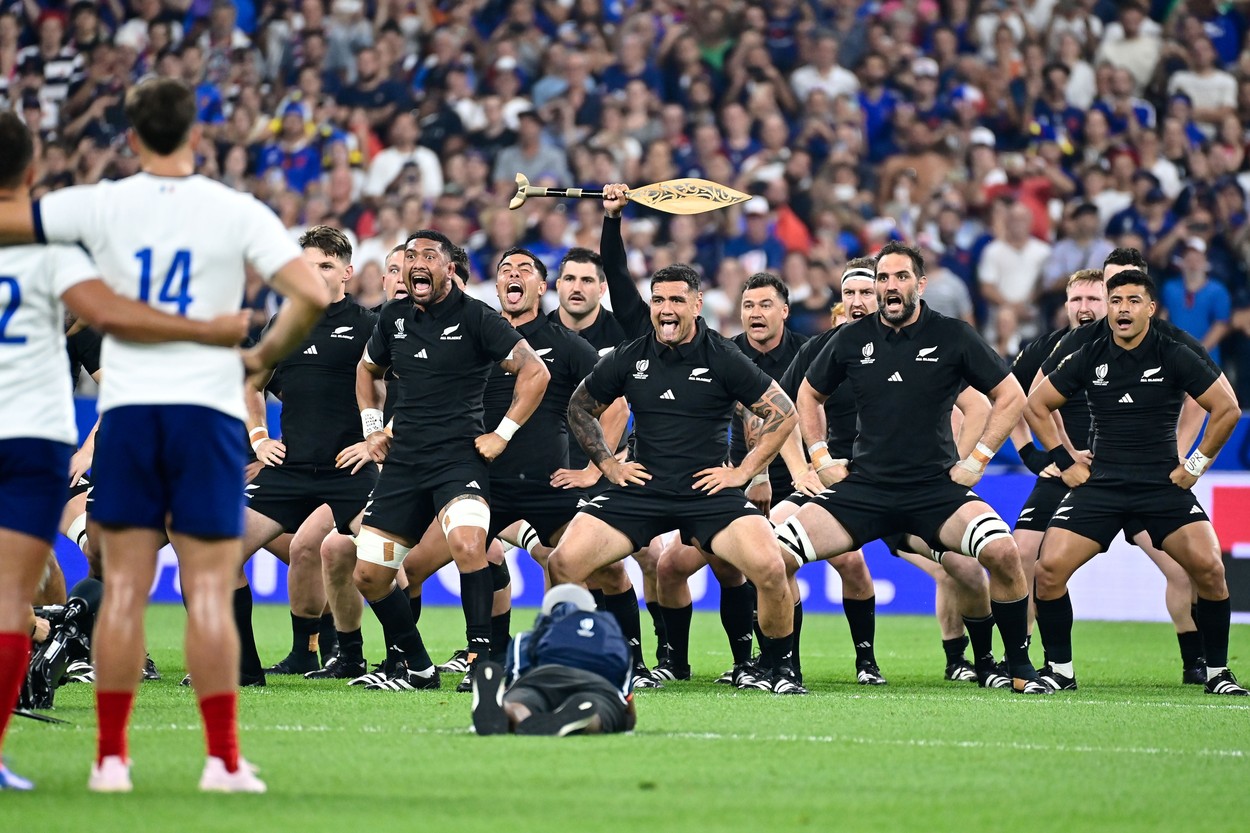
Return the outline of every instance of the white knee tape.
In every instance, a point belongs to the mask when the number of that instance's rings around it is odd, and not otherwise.
[[[364,529],[352,539],[357,549],[357,557],[361,560],[398,570],[411,549],[376,533],[370,530]]]
[[[813,545],[805,529],[796,516],[792,517],[775,528],[775,536],[781,548],[782,552],[795,560],[801,566],[815,560],[817,556]]]
[[[85,512],[75,517],[64,534],[81,549],[86,538],[87,516]]]
[[[537,532],[529,522],[524,520],[520,522],[518,530],[518,545],[529,553],[533,553],[535,547],[541,545],[542,543]]]
[[[996,514],[992,512],[988,512],[975,517],[967,524],[961,541],[960,552],[971,557],[978,558],[986,545],[995,540],[1002,538],[1011,538],[1011,531],[1007,524]]]
[[[448,534],[451,530],[461,527],[473,527],[480,528],[485,532],[489,530],[490,524],[490,511],[488,505],[478,500],[470,498],[455,501],[447,506],[443,513],[441,524],[444,534]]]

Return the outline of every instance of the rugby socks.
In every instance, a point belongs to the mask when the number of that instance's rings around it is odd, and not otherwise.
[[[745,582],[735,587],[721,587],[719,612],[722,625],[728,639],[735,665],[746,661],[751,658],[754,641],[752,628],[754,613],[753,609],[754,595]]]
[[[692,604],[677,608],[658,606],[663,618],[668,650],[665,662],[672,666],[679,668],[689,668],[689,639],[693,608]]]
[[[292,646],[291,653],[292,657],[304,660],[311,664],[316,664],[320,638],[321,617],[301,617],[292,612],[291,616],[292,638]]]
[[[369,604],[382,627],[388,653],[388,659],[405,658],[410,661],[410,667],[415,671],[423,671],[433,665],[419,632],[416,628],[406,594],[398,585],[393,585],[390,594]]]
[[[490,651],[492,659],[505,656],[510,639],[510,631],[511,609],[491,617],[491,642]]]
[[[359,628],[349,632],[337,632],[339,653],[342,659],[347,662],[358,661],[363,661],[363,632]]]
[[[1070,664],[1072,660],[1071,634],[1073,625],[1073,611],[1070,596],[1067,592],[1060,598],[1053,600],[1036,599],[1036,620],[1047,662],[1053,665]],[[1007,637],[1004,632],[1003,636],[1005,641]]]
[[[419,624],[423,607],[423,595],[419,594],[414,596],[409,595],[409,605],[412,613],[414,624]]]
[[[653,631],[656,641],[656,662],[662,661],[666,656],[666,633],[661,609],[657,602],[647,601],[645,605],[653,625]]]
[[[491,614],[494,588],[490,569],[485,567],[479,570],[460,574],[462,607],[466,624],[467,649],[470,656],[476,655],[489,659],[491,644]]]
[[[606,595],[602,589],[592,588],[590,592],[594,600],[598,610],[603,611],[606,609]]]
[[[0,749],[13,710],[17,704],[21,687],[26,677],[31,651],[31,639],[29,635],[19,632],[0,633]]]
[[[1183,667],[1187,669],[1202,666],[1203,648],[1203,641],[1201,631],[1196,630],[1176,634],[1182,659]]]
[[[637,596],[633,587],[619,594],[604,594],[605,610],[615,618],[630,648],[632,660],[635,666],[645,664],[641,642],[641,622]]]
[[[227,771],[233,773],[239,769],[239,756],[237,722],[237,692],[227,692],[206,697],[199,701],[199,707],[204,724],[208,756],[221,759]]]
[[[320,657],[320,663],[323,667],[327,661],[338,651],[338,635],[334,625],[332,613],[323,613],[319,620],[318,632]]]
[[[254,678],[263,676],[263,667],[258,654],[252,622],[253,598],[250,585],[235,589],[232,601],[234,619],[239,634],[240,650],[240,673],[243,677]]]
[[[760,666],[766,670],[773,670],[792,665],[793,657],[793,632],[783,637],[774,638],[764,635],[760,636],[761,644]]]
[[[959,661],[964,658],[965,649],[969,643],[968,637],[964,635],[955,638],[942,640],[942,646],[946,657],[946,661],[948,665]],[[964,619],[965,627],[967,628],[967,619]]]
[[[134,691],[97,691],[95,697],[98,722],[97,737],[97,763],[101,763],[107,756],[118,756],[124,761],[128,761],[127,727],[135,698]]]
[[[1209,679],[1227,667],[1231,612],[1231,602],[1229,596],[1216,602],[1199,596],[1195,608],[1195,620],[1201,632],[1206,656]]]
[[[995,664],[993,649],[993,638],[994,616],[989,616],[978,618],[962,617],[968,636],[950,640],[944,640],[943,644],[947,651],[948,664],[962,658],[964,646],[971,643],[975,668],[992,668]],[[952,657],[951,649],[946,646],[949,641],[958,645],[958,653]]]
[[[847,620],[856,655],[856,663],[869,663],[876,664],[874,647],[875,633],[875,595],[863,600],[843,599],[844,612]]]
[[[801,673],[800,647],[803,618],[803,607],[801,601],[797,601],[794,606],[793,623],[792,667],[797,672]]]

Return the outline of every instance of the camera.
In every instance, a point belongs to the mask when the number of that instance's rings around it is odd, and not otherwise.
[[[26,679],[19,696],[19,707],[29,709],[52,709],[56,689],[64,682],[69,665],[77,661],[87,662],[90,656],[89,635],[92,623],[92,615],[87,600],[74,596],[63,605],[35,608],[36,615],[48,620],[51,626],[47,640],[36,647],[30,661]]]

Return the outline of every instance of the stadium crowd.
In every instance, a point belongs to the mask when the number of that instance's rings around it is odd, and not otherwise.
[[[553,267],[571,246],[594,245],[599,223],[596,203],[534,200],[521,213],[506,210],[518,171],[538,185],[640,184],[693,175],[758,195],[740,208],[694,218],[653,215],[628,225],[631,270],[638,280],[675,261],[695,264],[706,286],[708,323],[729,335],[738,329],[737,296],[747,275],[766,268],[783,275],[792,296],[792,327],[810,334],[825,329],[844,263],[894,238],[918,245],[933,264],[925,297],[935,309],[974,322],[1004,357],[1062,321],[1064,280],[1077,269],[1097,267],[1114,245],[1140,248],[1161,280],[1165,314],[1215,353],[1245,401],[1250,401],[1250,227],[1247,223],[1246,123],[1250,121],[1250,68],[1245,3],[1084,0],[762,0],[546,1],[250,0],[7,0],[0,4],[0,99],[39,132],[43,173],[35,192],[123,177],[138,169],[123,140],[122,94],[146,73],[178,77],[193,85],[213,150],[198,158],[199,171],[257,196],[274,208],[295,238],[318,223],[343,227],[356,247],[353,295],[368,307],[381,300],[384,255],[416,228],[434,228],[467,245],[475,296],[496,306],[492,272],[501,252],[523,243]],[[256,276],[247,289],[258,332],[278,301]]]

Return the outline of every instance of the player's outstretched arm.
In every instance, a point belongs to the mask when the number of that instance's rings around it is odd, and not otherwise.
[[[621,213],[627,201],[624,195],[628,189],[623,183],[605,184],[603,205],[605,213],[601,231],[600,251],[606,279],[614,313],[625,329],[630,339],[648,333],[651,327],[649,307],[637,290],[629,271],[627,253],[623,243]]]
[[[207,320],[198,320],[164,313],[146,304],[118,295],[100,279],[79,282],[62,293],[62,300],[70,311],[99,331],[127,341],[146,343],[185,341],[223,347],[235,347],[243,341],[248,331],[248,314],[241,311]]]
[[[271,286],[286,299],[281,308],[256,346],[245,352],[245,361],[250,372],[272,367],[303,341],[320,318],[330,302],[329,289],[302,257],[291,260],[272,277]]]

